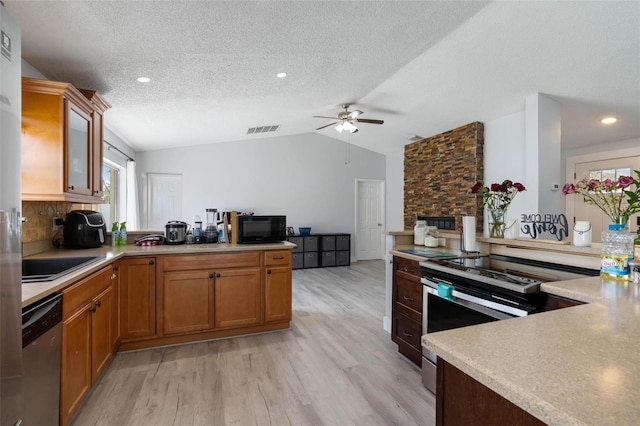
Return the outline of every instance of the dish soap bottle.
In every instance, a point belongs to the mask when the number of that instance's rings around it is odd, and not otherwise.
[[[120,224],[119,235],[119,245],[127,245],[127,238],[126,221]]]
[[[112,228],[111,232],[112,244],[113,246],[120,245],[120,234],[118,228],[118,222],[113,222],[112,224]]]

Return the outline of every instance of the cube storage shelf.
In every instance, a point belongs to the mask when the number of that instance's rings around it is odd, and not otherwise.
[[[288,236],[287,240],[297,245],[297,248],[292,250],[292,269],[296,269],[339,266],[350,266],[350,234],[311,234],[309,235],[296,235]]]

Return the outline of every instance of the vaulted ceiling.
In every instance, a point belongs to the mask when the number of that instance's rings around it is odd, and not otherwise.
[[[399,149],[414,135],[427,137],[473,121],[489,121],[523,110],[526,96],[537,92],[552,96],[562,104],[562,144],[567,148],[640,137],[640,2],[610,1],[535,2],[419,1],[4,1],[7,10],[22,27],[22,57],[48,78],[70,82],[79,87],[99,90],[114,107],[106,114],[107,126],[136,150],[144,150],[308,133],[330,122],[313,115],[335,116],[345,102],[365,112],[362,118],[383,119],[385,125],[361,124],[355,134],[337,133],[332,125],[319,132],[384,154]],[[248,128],[278,125],[277,132],[247,135]],[[598,120],[608,114],[620,119],[615,126],[603,127]],[[136,82],[141,75],[152,79],[148,84]],[[277,72],[287,72],[287,78],[276,79]]]

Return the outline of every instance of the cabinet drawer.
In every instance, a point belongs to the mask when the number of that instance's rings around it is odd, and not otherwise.
[[[350,264],[350,252],[348,251],[337,251],[336,254],[336,266],[349,266]]]
[[[414,348],[420,350],[421,346],[422,324],[396,311],[394,311],[393,320],[393,333],[398,340],[405,342]]]
[[[195,270],[240,267],[260,267],[260,258],[261,252],[235,252],[215,254],[187,255],[171,255],[162,257],[163,266],[165,271]]]
[[[336,252],[334,251],[330,251],[326,252],[321,252],[321,266],[325,267],[328,266],[336,266],[336,255],[335,257]]]
[[[111,264],[97,272],[85,278],[73,285],[63,291],[63,319],[65,319],[76,310],[90,301],[110,285],[113,272]]]
[[[317,252],[305,252],[304,254],[304,258],[303,265],[304,263],[304,268],[309,268],[318,267],[319,263],[318,254]]]
[[[312,251],[318,251],[318,237],[316,236],[306,236],[308,237],[304,237],[303,249],[305,252]]]
[[[303,252],[304,237],[291,237],[291,236],[287,238],[288,241],[294,244],[296,244],[297,247],[293,249],[292,250],[293,253]]]
[[[322,236],[321,239],[321,250],[324,251],[334,251],[336,246],[336,237],[334,236]]]
[[[265,266],[285,266],[290,265],[291,261],[291,252],[288,250],[277,250],[273,251],[265,251]]]
[[[415,320],[421,321],[422,319],[423,289],[421,284],[418,284],[401,277],[397,277],[393,286],[394,291],[393,298],[395,304],[394,308],[398,309],[410,316]]]
[[[421,276],[421,272],[418,260],[417,261],[395,256],[394,259],[394,270],[397,274],[402,275],[406,278],[415,281],[419,282]]]
[[[292,253],[292,269],[300,269],[304,267],[304,257],[303,253]]]
[[[350,250],[350,236],[348,235],[340,235],[336,236],[336,250]]]

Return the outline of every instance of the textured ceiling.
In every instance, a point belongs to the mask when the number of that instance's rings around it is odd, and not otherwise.
[[[538,92],[548,94],[563,104],[562,144],[569,147],[640,137],[640,2],[577,2],[359,1],[5,1],[6,9],[22,27],[23,57],[48,78],[70,82],[79,87],[99,90],[114,107],[106,114],[107,125],[136,150],[142,150],[307,133],[331,121],[311,118],[315,115],[336,115],[342,103],[355,103],[370,118],[386,120],[383,126],[362,124],[357,134],[343,136],[330,127],[320,132],[383,153],[401,148],[415,133],[425,137],[474,121],[488,121],[523,110],[526,96]],[[620,124],[603,130],[597,120],[606,113],[620,117]],[[247,136],[248,127],[279,125],[277,132]],[[153,80],[144,86],[135,79],[146,75]],[[289,73],[285,80],[274,77],[280,70]]]

